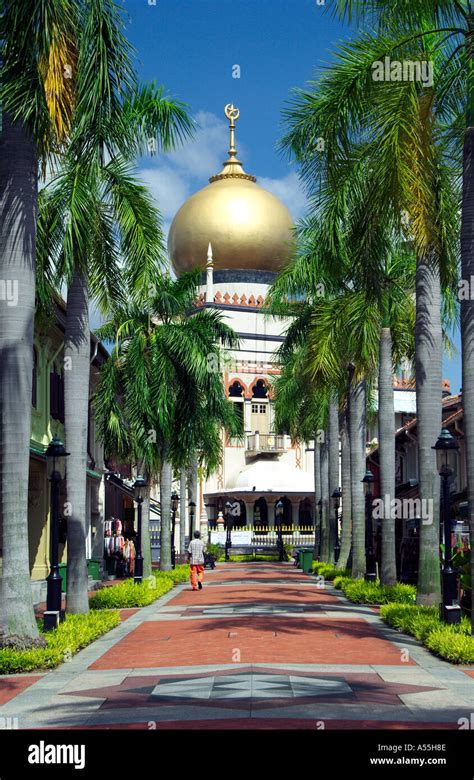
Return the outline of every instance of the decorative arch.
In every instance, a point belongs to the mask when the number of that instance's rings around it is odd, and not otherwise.
[[[238,377],[234,377],[228,381],[227,387],[227,391],[228,397],[239,397],[243,400],[247,397],[248,393],[248,389],[246,383]],[[240,393],[232,392],[232,388],[236,387],[240,386],[242,392]]]
[[[298,522],[300,527],[312,527],[314,524],[313,507],[313,503],[310,498],[307,497],[301,501],[299,505],[299,513]]]
[[[281,520],[281,524],[283,528],[287,528],[292,529],[293,525],[293,510],[292,505],[290,499],[286,496],[282,496],[276,501],[281,500],[283,504],[283,514]],[[286,531],[291,534],[291,529],[290,531]],[[285,533],[285,531],[282,532]]]
[[[253,509],[253,526],[264,527],[268,527],[268,508],[266,500],[264,497],[260,497],[254,502]]]
[[[269,391],[270,389],[268,381],[263,377],[256,377],[251,384],[249,388],[249,393],[252,398],[265,399],[269,398]]]

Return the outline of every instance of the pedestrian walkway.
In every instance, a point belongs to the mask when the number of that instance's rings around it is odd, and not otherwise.
[[[351,604],[331,586],[301,573],[290,564],[257,563],[221,564],[212,572],[206,572],[204,590],[193,592],[188,584],[178,586],[153,605],[128,614],[122,624],[57,669],[39,677],[0,678],[0,687],[1,715],[18,718],[19,728],[255,729],[410,728],[459,729],[459,718],[469,718],[474,711],[474,679],[472,667],[455,667],[432,656],[413,639],[392,630],[381,622],[376,608]],[[11,693],[1,698],[3,686]]]

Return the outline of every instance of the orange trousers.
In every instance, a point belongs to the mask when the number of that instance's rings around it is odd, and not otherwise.
[[[204,576],[204,565],[200,564],[190,564],[190,577],[192,588],[196,591],[198,581],[202,583]]]

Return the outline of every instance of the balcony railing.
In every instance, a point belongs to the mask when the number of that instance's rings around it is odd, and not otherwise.
[[[248,454],[269,453],[280,453],[285,451],[285,435],[263,434],[257,432],[248,436],[247,437],[247,446],[246,450]]]

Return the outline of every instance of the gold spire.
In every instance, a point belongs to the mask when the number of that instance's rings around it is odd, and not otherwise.
[[[246,179],[256,183],[256,177],[246,173],[243,169],[241,161],[237,159],[236,155],[235,138],[235,123],[238,119],[240,115],[240,110],[232,104],[227,104],[224,109],[224,113],[227,119],[229,119],[230,139],[229,158],[225,161],[223,170],[218,174],[209,179],[210,183],[223,179],[234,178]]]

